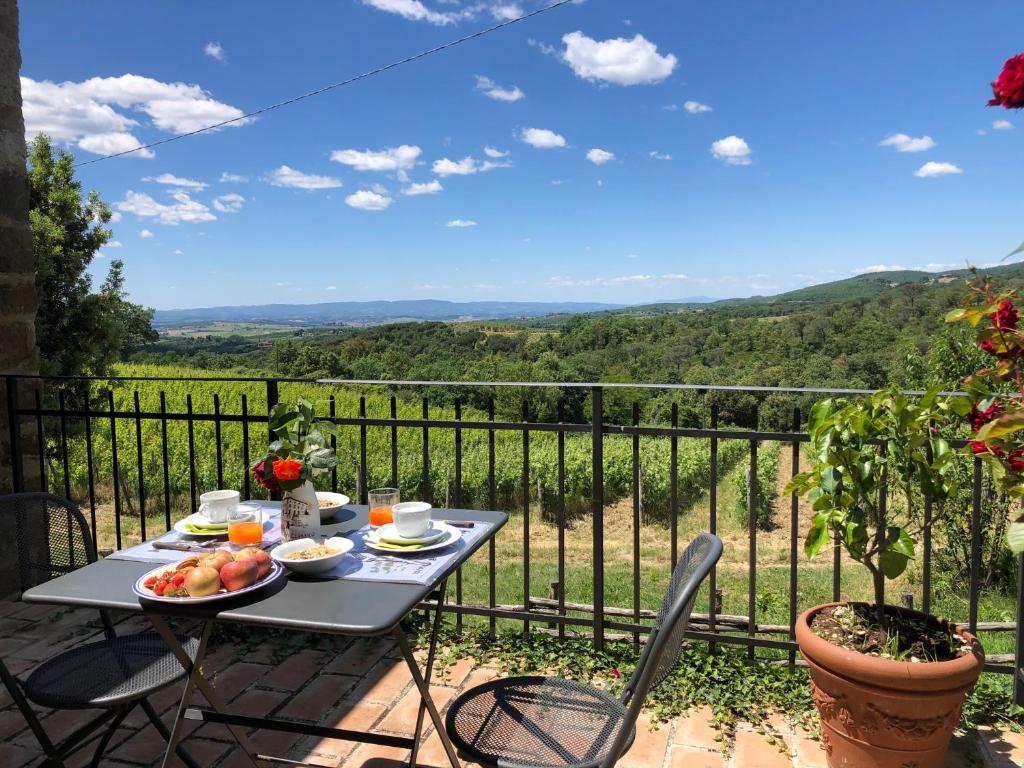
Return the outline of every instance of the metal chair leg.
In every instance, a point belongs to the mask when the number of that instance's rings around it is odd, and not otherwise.
[[[103,755],[104,750],[109,743],[115,732],[121,723],[134,707],[134,705],[129,705],[122,708],[115,716],[99,741],[90,764],[90,768],[98,768]]]

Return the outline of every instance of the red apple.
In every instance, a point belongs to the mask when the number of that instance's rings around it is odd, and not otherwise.
[[[252,557],[227,563],[220,569],[220,579],[227,591],[234,592],[252,585],[259,579],[259,565]]]

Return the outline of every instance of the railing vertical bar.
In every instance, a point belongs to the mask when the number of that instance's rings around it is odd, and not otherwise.
[[[19,397],[19,383],[17,377],[8,374],[5,378],[5,384],[8,418],[8,422],[12,469],[12,490],[17,493],[24,492],[23,458],[21,449],[20,420],[18,413]]]
[[[679,514],[678,493],[678,437],[674,434],[670,439],[670,561],[669,565],[670,573],[674,570],[679,557],[678,550],[678,518]],[[678,404],[674,402],[671,407],[671,428],[678,429]]]
[[[266,406],[268,417],[267,427],[268,441],[272,443],[275,439],[272,420],[269,417],[274,407],[280,402],[279,387],[279,382],[275,379],[265,379],[266,397]],[[272,491],[268,494],[271,500],[280,500],[282,496],[281,491]]]
[[[462,429],[455,428],[455,471],[454,508],[462,509]],[[456,572],[456,604],[460,606],[463,604],[463,573],[461,565]],[[454,404],[456,421],[461,420],[462,416],[461,400],[457,397]],[[463,627],[463,613],[459,611],[456,615],[456,631],[461,634]]]
[[[222,449],[222,429],[220,417],[220,401],[218,393],[214,393],[213,398],[215,439],[215,446],[217,481],[217,488],[224,488],[223,460]]]
[[[336,416],[336,398],[334,394],[331,394],[328,399],[329,405],[329,417],[332,422]],[[338,493],[338,487],[337,464],[331,470],[331,492]],[[330,445],[336,456],[337,442],[336,435],[332,433],[330,437]]]
[[[86,449],[87,473],[87,484],[90,509],[90,521],[93,540],[93,556],[98,558],[98,541],[97,530],[94,461],[92,438],[92,419],[89,415],[91,408],[88,385],[83,396]]]
[[[422,417],[424,423],[422,429],[422,463],[421,496],[423,500],[432,503],[432,492],[430,478],[429,428],[428,424],[429,416],[429,403],[427,397],[422,397]]]
[[[888,472],[887,467],[883,467],[881,478],[879,494],[879,514],[882,519],[887,519],[888,495]],[[881,450],[883,456],[887,454],[886,446],[883,443]],[[885,601],[885,580],[883,580],[883,606]],[[837,549],[839,548],[837,543]]]
[[[756,635],[757,579],[757,531],[758,511],[757,506],[759,494],[758,467],[758,440],[751,440],[749,444],[750,456],[747,489],[748,537],[748,618],[747,635],[749,639],[754,639]],[[755,648],[752,644],[748,646],[748,660],[753,661]],[[757,421],[755,416],[755,429]]]
[[[360,504],[368,504],[368,483],[367,448],[366,401],[365,396],[360,396],[359,401],[359,417],[360,421],[359,430],[359,501]]]
[[[790,502],[790,528],[789,533],[790,539],[789,562],[789,614],[790,640],[795,642],[795,632],[798,610],[797,602],[798,582],[799,499],[798,493],[792,492]],[[800,444],[798,440],[794,440],[791,447],[791,478],[796,477],[800,470]],[[798,434],[801,424],[801,415],[800,408],[796,407],[793,412],[792,431]],[[796,658],[796,651],[792,649],[788,652],[789,664],[795,666]]]
[[[719,441],[717,437],[712,437],[710,441],[709,498],[709,530],[711,534],[717,535],[717,491],[719,475],[718,468],[718,449]],[[709,631],[715,633],[716,627],[718,591],[717,586],[717,563],[712,569],[709,575],[709,599],[708,603]],[[718,429],[719,419],[719,409],[717,404],[712,404],[710,411],[710,428],[713,432]],[[714,643],[709,643],[709,649],[713,653],[716,647]]]
[[[926,496],[924,500],[923,521],[923,535],[922,546],[923,550],[922,569],[922,610],[926,613],[930,613],[931,605],[931,581],[932,559],[932,533],[931,529],[933,518],[933,508],[931,496]],[[934,458],[931,443],[928,443],[926,451],[927,459],[930,465]]]
[[[189,470],[190,490],[190,496],[191,512],[195,513],[197,509],[197,479],[195,463],[195,446],[192,395],[187,393],[186,398]]]
[[[632,598],[634,623],[640,625],[640,535],[641,517],[640,513],[641,499],[640,440],[638,433],[632,436],[632,453],[631,458],[632,468],[633,544],[633,593]],[[640,411],[638,402],[634,401],[632,405],[632,425],[638,427],[640,422]],[[633,632],[633,643],[635,647],[639,647],[640,637],[639,632]]]
[[[1017,600],[1016,611],[1016,633],[1015,646],[1014,703],[1019,706],[1024,706],[1024,552],[1018,558]]]
[[[603,388],[595,385],[591,390],[592,483],[592,530],[593,582],[593,627],[595,648],[599,651],[604,650],[604,600],[604,492],[603,409]]]
[[[41,396],[41,386],[34,388],[34,400],[36,416],[37,448],[39,459],[40,491],[45,492],[49,491],[49,482],[47,468],[47,455]]]
[[[146,500],[144,470],[144,457],[140,400],[138,389],[133,392],[133,402],[135,414],[135,427],[137,466],[138,475],[137,483],[141,540],[145,541],[147,537],[146,530]]]
[[[168,444],[166,398],[166,391],[160,390],[159,397],[161,440],[162,468],[163,492],[165,520],[165,530],[171,530],[171,511],[170,488]]]
[[[112,389],[107,390],[108,399],[111,446],[112,468],[112,475],[114,498],[116,549],[122,549],[121,519],[120,472],[117,445],[117,438],[114,394]]]
[[[566,585],[565,574],[565,432],[561,430],[557,433],[558,509],[557,513],[558,539],[557,568],[558,588],[557,592],[558,606],[558,614],[562,617],[566,616],[565,605],[565,589]],[[557,417],[560,424],[564,423],[564,399],[560,399],[557,406]],[[559,638],[565,638],[565,622],[560,622],[558,626]]]
[[[525,610],[529,613],[531,592],[530,583],[530,458],[530,443],[529,430],[524,428],[522,432],[522,486],[523,542],[523,603]],[[522,418],[525,425],[530,421],[528,400],[524,398],[522,405]],[[530,622],[523,620],[523,633],[528,636],[530,632]]]
[[[390,481],[391,487],[399,488],[398,469],[398,427],[393,423],[390,428],[391,474]],[[395,395],[390,395],[390,417],[394,423],[397,419],[397,400]]]
[[[496,478],[495,433],[494,429],[488,429],[488,508],[495,511],[497,507],[496,492]],[[488,597],[488,605],[493,610],[496,606],[496,548],[495,537],[491,536],[489,540]],[[493,423],[495,419],[495,405],[493,396],[488,399],[487,413],[489,422]],[[496,633],[496,620],[493,614],[489,618],[489,635],[493,639]]]
[[[59,420],[61,449],[61,460],[63,476],[64,497],[70,500],[71,496],[70,464],[68,450],[67,420],[66,413],[65,390],[61,386],[58,390]]]
[[[972,504],[971,517],[970,603],[969,610],[969,629],[972,633],[976,633],[980,594],[982,530],[981,516],[982,492],[982,462],[975,457],[973,464]]]
[[[243,477],[244,495],[245,499],[252,499],[252,490],[251,483],[252,477],[249,469],[251,462],[249,439],[248,406],[247,395],[242,392],[241,399],[241,419],[242,441],[243,467]]]

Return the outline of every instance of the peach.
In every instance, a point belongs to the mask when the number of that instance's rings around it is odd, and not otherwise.
[[[252,585],[259,579],[259,565],[252,557],[230,562],[223,566],[220,571],[220,579],[227,591],[234,592]]]

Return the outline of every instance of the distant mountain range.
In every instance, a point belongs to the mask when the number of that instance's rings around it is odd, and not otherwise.
[[[250,306],[229,306],[191,309],[157,310],[154,317],[154,325],[161,327],[202,324],[216,322],[260,323],[303,326],[338,324],[373,325],[400,321],[419,320],[441,321],[531,318],[555,314],[577,314],[621,309],[626,305],[589,302],[456,302],[436,300],[337,302],[313,304],[274,304]]]

